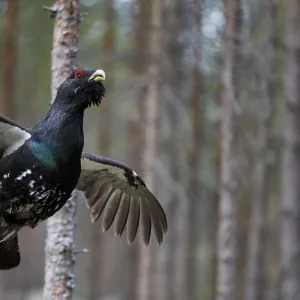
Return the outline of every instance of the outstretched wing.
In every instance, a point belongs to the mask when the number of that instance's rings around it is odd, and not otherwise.
[[[15,151],[25,143],[31,136],[30,132],[26,129],[16,123],[15,122],[0,115],[0,158],[9,154]]]
[[[91,219],[94,223],[100,216],[103,212],[102,230],[107,231],[114,221],[114,230],[115,236],[122,234],[127,223],[127,238],[129,245],[134,241],[140,222],[144,242],[148,246],[152,230],[159,245],[162,241],[163,235],[167,230],[167,222],[165,214],[161,206],[155,197],[147,188],[143,180],[129,167],[117,161],[105,157],[88,154],[82,154],[81,175],[77,186],[78,190],[82,191],[86,199],[87,207],[90,209]]]

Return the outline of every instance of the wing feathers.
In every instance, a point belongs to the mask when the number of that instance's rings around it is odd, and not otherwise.
[[[123,193],[122,196],[120,204],[116,217],[115,225],[114,230],[114,235],[117,236],[117,235],[121,236],[123,232],[127,221],[130,208],[130,197],[127,193]]]
[[[112,185],[108,185],[108,189],[102,194],[99,195],[101,195],[97,202],[94,203],[96,204],[92,207],[91,214],[91,218],[93,223],[99,218],[109,198],[113,191],[113,189]]]
[[[104,232],[108,230],[112,224],[115,218],[121,199],[121,191],[119,190],[114,190],[107,202],[106,209],[104,212],[103,220],[102,224],[102,228]]]
[[[130,203],[130,209],[128,219],[127,236],[127,240],[129,244],[132,244],[136,236],[139,222],[140,216],[140,205],[139,201],[138,201],[131,196]]]
[[[103,212],[102,227],[103,231],[107,231],[114,221],[114,232],[115,236],[120,235],[124,232],[125,227],[127,224],[127,240],[129,244],[132,244],[136,236],[139,225],[141,223],[141,231],[144,243],[148,246],[152,232],[158,244],[162,243],[163,235],[167,230],[167,220],[164,211],[160,204],[154,196],[147,188],[143,180],[131,169],[127,166],[114,160],[98,156],[88,154],[84,154],[82,161],[82,169],[80,178],[78,182],[77,188],[83,192],[86,198],[87,207],[90,209],[92,222],[95,222]]]
[[[31,136],[30,132],[26,129],[16,123],[15,122],[0,115],[0,158],[9,154],[13,152],[23,145]]]
[[[152,226],[155,237],[158,244],[161,244],[163,237],[163,233],[165,233],[166,228],[163,226],[165,226],[164,221],[162,222],[161,220],[165,218],[165,215],[163,214],[164,217],[163,218],[158,214],[155,213],[155,210],[151,204],[151,201],[149,201],[146,199],[148,206],[149,211],[151,211],[151,214],[150,212]]]
[[[151,219],[149,213],[148,207],[147,206],[147,202],[143,199],[139,198],[140,205],[141,209],[141,216],[142,230],[142,234],[144,242],[147,246],[149,244],[151,232]]]

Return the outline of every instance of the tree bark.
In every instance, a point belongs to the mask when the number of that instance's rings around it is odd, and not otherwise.
[[[201,31],[202,27],[202,0],[194,0],[190,2],[192,8],[188,11],[190,15],[192,29],[192,44],[193,58],[195,62],[190,75],[189,113],[191,125],[191,136],[190,147],[188,153],[188,162],[187,167],[188,181],[186,185],[186,193],[188,197],[187,201],[179,201],[179,212],[178,217],[180,242],[177,246],[178,250],[178,264],[176,273],[177,277],[176,284],[176,299],[197,299],[196,292],[196,250],[199,232],[197,232],[198,205],[200,201],[200,188],[199,175],[201,151],[202,131],[202,120],[201,103],[202,83],[201,70],[202,54],[202,35]]]
[[[137,0],[132,3],[134,7],[133,11],[137,11],[137,14],[133,16],[134,18],[132,49],[133,54],[131,64],[132,70],[138,81],[146,74],[146,68],[148,45],[148,40],[147,31],[149,28],[150,17],[148,4],[148,0]],[[141,164],[141,154],[143,153],[144,145],[144,136],[145,104],[146,84],[142,81],[137,88],[135,99],[136,112],[133,119],[129,121],[128,127],[127,142],[128,154],[129,152],[128,162],[132,168],[136,170],[139,174],[143,175],[143,167]],[[139,290],[139,263],[140,249],[139,245],[135,244],[128,249],[128,257],[129,265],[127,279],[128,277],[126,296],[126,300],[141,300],[138,298]]]
[[[99,131],[100,133],[98,145],[99,153],[104,156],[108,156],[109,154],[111,143],[111,137],[110,133],[111,127],[110,122],[111,112],[109,95],[113,95],[114,81],[114,58],[116,47],[116,14],[114,6],[116,2],[113,0],[106,0],[103,2],[104,20],[104,34],[101,40],[101,57],[100,62],[102,70],[109,70],[110,77],[108,76],[105,84],[105,88],[107,93],[105,101],[102,100],[99,121]],[[102,288],[99,283],[103,282],[102,279],[106,270],[103,268],[105,256],[99,254],[105,253],[106,246],[106,236],[102,235],[101,228],[96,226],[92,228],[92,231],[90,241],[91,254],[90,258],[90,283],[89,300],[95,300],[100,297]]]
[[[252,212],[250,228],[248,261],[245,285],[245,300],[258,300],[266,298],[265,290],[266,280],[266,256],[267,223],[268,175],[268,167],[267,156],[269,148],[269,137],[270,125],[274,104],[274,92],[276,89],[274,76],[275,72],[275,46],[274,42],[276,37],[276,20],[277,0],[269,0],[268,5],[268,13],[267,17],[268,27],[267,37],[268,41],[264,54],[266,52],[265,63],[262,67],[265,71],[263,73],[263,79],[265,88],[264,92],[265,96],[263,100],[263,106],[265,110],[260,118],[258,128],[256,143],[257,147],[255,155],[256,158],[254,166],[253,179],[253,191]]]
[[[236,104],[236,92],[235,71],[237,55],[238,25],[240,9],[240,0],[228,0],[224,2],[224,11],[225,25],[222,40],[221,52],[223,65],[221,72],[221,82],[223,91],[221,97],[223,111],[221,119],[221,147],[220,192],[219,218],[218,239],[218,267],[217,290],[217,300],[236,300],[236,280],[237,238],[236,215],[236,193],[237,189],[235,147],[236,129],[234,125],[234,112]]]
[[[116,21],[117,23],[115,8],[114,9],[115,1],[113,0],[105,0],[103,4],[103,8],[105,12],[104,16],[105,24],[105,31],[103,37],[101,41],[101,68],[105,70],[109,70],[111,76],[108,76],[105,87],[108,94],[106,98],[110,95],[114,85],[114,74],[113,76],[114,68],[114,59],[116,47]],[[101,152],[101,154],[106,156],[109,154],[110,142],[110,103],[109,99],[101,103],[101,132],[99,142],[99,149]]]
[[[299,83],[300,75],[300,38],[299,34],[300,22],[300,2],[297,0],[287,0],[286,7],[285,57],[286,66],[284,87],[285,93],[285,108],[284,119],[283,144],[282,189],[281,216],[282,217],[281,236],[281,282],[280,299],[285,300],[300,299],[300,241],[299,237],[300,219],[300,153],[299,149],[300,141],[300,87]]]
[[[44,295],[44,300],[57,299],[72,299],[72,294],[74,287],[75,244],[76,212],[76,207],[77,191],[74,191],[71,197],[63,208],[47,221],[46,257]],[[54,100],[59,86],[72,71],[76,65],[76,58],[78,42],[79,8],[79,0],[56,0],[56,5],[57,13],[55,19],[53,39],[52,60],[52,101]]]
[[[3,90],[2,94],[0,98],[0,113],[10,118],[14,118],[15,111],[14,102],[14,98],[16,66],[17,40],[17,26],[18,8],[18,4],[17,0],[10,0],[12,1],[7,1],[6,10],[4,14],[4,41],[2,57],[2,66]],[[6,280],[4,274],[0,272],[0,297],[1,299],[5,297],[5,286]]]
[[[17,25],[18,5],[17,0],[11,0],[7,1],[7,5],[6,10],[4,16],[4,30],[5,34],[4,41],[2,61],[3,61],[3,97],[1,102],[0,100],[0,112],[6,116],[10,118],[14,118],[14,99],[16,67],[17,51]]]
[[[161,13],[162,0],[153,0],[150,9],[150,16],[151,16],[149,32],[149,52],[148,54],[149,58],[147,68],[148,72],[147,76],[149,84],[146,89],[144,94],[145,112],[145,131],[143,155],[143,160],[142,164],[143,168],[142,172],[146,183],[149,189],[153,191],[154,189],[154,169],[157,153],[157,125],[158,103],[158,82],[160,70],[159,64],[160,46]],[[154,256],[150,255],[149,248],[147,248],[141,244],[140,247],[140,254],[138,294],[138,300],[147,300],[154,299],[155,295],[155,290],[150,287],[151,281],[150,264],[156,264],[153,260]]]
[[[161,144],[161,153],[164,164],[163,168],[169,173],[164,176],[169,176],[169,181],[173,183],[178,189],[170,187],[168,185],[160,187],[161,199],[164,199],[164,206],[168,219],[169,228],[174,228],[165,237],[163,247],[157,252],[157,299],[166,300],[177,299],[177,294],[179,287],[177,284],[178,280],[176,273],[179,267],[177,258],[181,251],[177,247],[177,239],[182,228],[181,216],[177,215],[180,212],[179,191],[183,192],[181,188],[180,178],[181,172],[179,156],[180,150],[180,142],[177,136],[180,136],[181,120],[178,105],[182,103],[182,86],[184,77],[183,58],[183,44],[181,38],[183,35],[183,25],[185,21],[186,2],[182,0],[177,0],[173,1],[165,1],[164,5],[162,25],[163,31],[163,43],[164,55],[161,61],[162,86],[162,101],[160,106],[163,116],[161,120],[162,131],[165,131]],[[180,272],[185,272],[181,269]]]

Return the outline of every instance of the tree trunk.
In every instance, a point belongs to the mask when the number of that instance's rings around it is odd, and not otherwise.
[[[265,87],[263,103],[262,107],[265,107],[265,111],[262,111],[263,115],[260,118],[258,128],[256,143],[257,147],[255,155],[256,160],[254,165],[253,180],[253,192],[252,211],[249,241],[249,248],[247,270],[245,284],[245,300],[258,300],[266,298],[265,288],[266,282],[266,241],[267,225],[268,173],[267,156],[269,149],[269,137],[270,125],[274,103],[274,91],[276,90],[274,78],[275,70],[275,47],[274,43],[276,35],[276,0],[269,0],[267,20],[268,22],[268,44],[264,52],[267,54],[265,63],[262,67],[264,71],[263,79]]]
[[[76,212],[76,205],[77,193],[75,190],[71,197],[63,208],[47,221],[47,225],[46,254],[44,300],[57,299],[72,299],[72,294],[74,287],[75,244]],[[52,101],[54,100],[59,86],[72,71],[76,64],[76,58],[78,42],[79,8],[79,0],[56,0],[56,6],[57,12],[55,20],[53,39],[52,60]]]
[[[236,300],[236,280],[237,238],[236,215],[236,193],[237,189],[235,147],[236,129],[234,125],[234,111],[236,104],[235,68],[237,55],[238,24],[240,9],[240,0],[228,0],[224,2],[224,12],[225,24],[221,49],[223,63],[221,73],[221,82],[223,91],[221,97],[222,104],[221,135],[221,162],[219,219],[218,238],[218,267],[217,290],[217,300]]]
[[[202,129],[202,112],[200,106],[202,87],[201,68],[202,58],[201,54],[202,40],[202,0],[192,0],[189,12],[191,16],[192,36],[192,42],[193,58],[195,62],[190,77],[191,84],[190,89],[189,109],[192,135],[191,136],[190,147],[188,153],[188,161],[187,168],[188,180],[186,188],[186,193],[188,197],[187,201],[179,201],[179,205],[177,221],[180,227],[179,230],[180,243],[177,245],[178,249],[178,264],[176,273],[177,277],[176,286],[176,299],[196,299],[196,250],[199,232],[197,232],[198,205],[200,200],[200,188],[199,175],[201,151]]]
[[[105,88],[107,93],[106,98],[101,104],[99,130],[100,133],[98,145],[99,153],[104,156],[108,157],[111,143],[110,129],[111,129],[110,123],[111,113],[109,95],[113,95],[114,81],[114,58],[116,47],[116,14],[114,6],[116,1],[112,0],[105,0],[103,4],[104,18],[104,34],[101,40],[101,52],[100,65],[103,70],[109,70],[110,76],[107,77]],[[107,236],[103,235],[100,227],[94,226],[92,230],[90,241],[90,249],[91,253],[90,260],[90,287],[89,300],[95,300],[100,297],[102,288],[100,284],[102,280],[105,271],[103,267],[104,265],[106,241]]]
[[[286,23],[285,58],[286,62],[285,77],[285,109],[284,122],[283,141],[284,145],[283,150],[282,183],[282,200],[281,207],[282,211],[281,246],[281,288],[280,299],[285,300],[300,299],[300,241],[299,237],[300,219],[300,153],[299,149],[300,141],[300,87],[299,83],[300,75],[300,38],[299,34],[300,22],[300,2],[297,0],[287,0],[286,5]]]
[[[6,10],[4,16],[4,41],[2,57],[3,92],[0,98],[0,113],[10,118],[14,118],[14,98],[16,66],[17,38],[17,27],[18,5],[17,0],[12,0],[7,2]],[[0,297],[1,299],[5,297],[5,284],[6,280],[4,274],[0,272]]]
[[[103,4],[103,9],[105,12],[104,16],[105,22],[105,31],[103,37],[101,41],[101,55],[102,59],[100,60],[101,64],[101,68],[105,70],[109,70],[111,76],[108,76],[105,87],[108,95],[105,97],[108,98],[110,94],[111,96],[114,85],[114,63],[116,47],[116,14],[114,6],[116,2],[113,0],[105,0]],[[106,156],[109,154],[110,142],[110,103],[109,99],[101,103],[101,123],[100,125],[101,131],[99,143],[99,149],[101,152],[101,154]]]
[[[134,73],[138,82],[146,73],[146,60],[148,48],[148,38],[147,31],[149,28],[150,17],[148,4],[148,0],[137,0],[133,2],[134,9],[132,10],[138,13],[134,15],[133,40],[133,52],[131,65],[133,73]],[[141,157],[144,147],[144,133],[145,107],[146,83],[141,82],[137,89],[135,96],[135,101],[136,111],[133,119],[128,122],[127,146],[129,155],[128,160],[129,165],[140,174],[143,175],[143,168],[141,165]],[[134,300],[138,299],[139,285],[139,261],[140,249],[139,245],[135,244],[128,249],[128,281],[126,295],[126,300]]]
[[[184,77],[183,58],[183,45],[181,39],[183,35],[183,24],[186,20],[185,18],[186,2],[182,0],[165,1],[163,23],[164,59],[161,60],[161,71],[163,83],[162,88],[163,93],[160,108],[164,115],[161,119],[162,131],[165,131],[163,140],[161,143],[162,154],[164,166],[163,167],[168,173],[163,176],[169,176],[168,181],[172,182],[172,186],[166,184],[160,188],[161,199],[164,199],[164,206],[168,219],[169,228],[174,228],[165,237],[163,247],[157,252],[157,271],[159,275],[157,278],[157,299],[166,300],[176,299],[177,295],[177,279],[176,272],[178,267],[177,262],[178,250],[176,243],[182,222],[178,222],[179,202],[179,192],[183,193],[180,181],[180,177],[181,171],[179,158],[180,148],[180,141],[179,141],[181,121],[179,109],[182,103],[182,86]]]
[[[157,153],[157,125],[158,103],[158,86],[160,69],[159,65],[160,45],[160,40],[162,0],[153,0],[150,10],[151,19],[150,21],[151,27],[147,30],[150,30],[149,35],[149,51],[148,56],[149,58],[147,68],[148,72],[147,81],[149,84],[146,89],[144,97],[145,109],[145,131],[143,157],[143,175],[148,188],[153,191],[154,189],[154,169]],[[138,300],[150,300],[155,298],[155,290],[150,287],[151,280],[150,265],[156,263],[150,259],[154,257],[151,256],[148,248],[141,244],[140,247],[140,254],[138,296]]]
[[[3,64],[3,88],[2,101],[0,101],[0,112],[6,116],[10,118],[14,118],[14,99],[16,67],[17,51],[17,21],[18,7],[17,0],[11,0],[7,1],[7,5],[6,10],[4,16],[4,30],[5,34],[4,39],[3,54],[2,58]]]

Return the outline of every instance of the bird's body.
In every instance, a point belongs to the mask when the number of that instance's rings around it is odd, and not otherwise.
[[[84,110],[93,103],[99,105],[104,94],[104,88],[101,82],[106,74],[101,70],[78,69],[72,73],[60,87],[57,96],[46,117],[30,130],[24,128],[0,115],[0,269],[9,269],[17,266],[20,261],[17,234],[20,229],[25,226],[34,227],[60,210],[70,197],[73,190],[77,188],[83,192],[86,198],[86,203],[91,212],[91,218],[94,223],[103,212],[103,231],[107,230],[115,219],[115,235],[121,235],[127,223],[128,242],[133,243],[140,221],[142,225],[142,231],[145,243],[149,243],[152,226],[158,243],[162,242],[162,237],[167,228],[166,218],[160,205],[154,196],[149,192],[141,178],[132,170],[124,164],[103,157],[90,155],[82,155],[84,143],[83,126]]]
[[[80,175],[80,156],[76,160],[74,157],[63,162],[63,164],[59,164],[55,158],[51,157],[51,147],[37,145],[31,140],[23,145],[20,149],[4,158],[1,162],[0,177],[0,184],[1,188],[0,193],[1,205],[6,208],[1,210],[1,215],[13,224],[15,223],[21,226],[27,225],[34,228],[38,222],[42,221],[51,216],[61,208],[66,202],[75,188]],[[39,156],[41,155],[45,159],[46,163]],[[35,144],[34,148],[30,145]]]
[[[0,200],[5,209],[0,212],[5,222],[13,228],[16,226],[20,227],[25,226],[35,227],[38,223],[50,217],[62,207],[70,197],[72,192],[75,188],[79,178],[81,170],[80,160],[83,147],[83,111],[79,113],[75,113],[71,111],[57,110],[54,105],[49,112],[47,118],[43,120],[32,128],[31,138],[26,141],[19,149],[1,159],[0,178]]]

